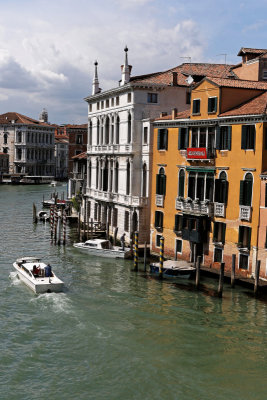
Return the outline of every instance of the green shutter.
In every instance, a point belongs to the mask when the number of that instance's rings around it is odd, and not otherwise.
[[[221,223],[222,225],[222,243],[224,244],[225,243],[225,239],[226,225],[225,223]]]
[[[160,147],[160,143],[161,131],[162,130],[158,129],[157,144],[157,148],[159,151]]]
[[[214,102],[214,112],[217,112],[217,109],[218,99],[216,96],[214,99],[215,104]]]
[[[221,182],[223,182],[219,179],[215,179],[215,202],[216,202],[220,203],[221,201],[221,195],[220,197],[221,189]]]
[[[252,192],[253,182],[251,181],[243,181],[245,182],[244,188],[245,202],[246,204],[243,205],[251,206],[252,196]]]
[[[188,128],[184,128],[186,129],[185,140],[185,148],[187,149],[189,145],[189,128],[187,127]]]
[[[181,141],[182,129],[184,128],[179,128],[178,133],[178,150],[182,149],[181,148]]]
[[[161,175],[161,194],[164,195],[166,194],[166,175]]]
[[[212,108],[212,99],[210,98],[208,98],[208,113],[211,113],[213,111]]]
[[[179,216],[177,213],[175,216],[175,229],[173,229],[177,232],[179,229]]]
[[[256,150],[255,149],[255,142],[256,130],[255,126],[253,126],[252,141],[252,149]]]
[[[222,195],[222,199],[221,197],[222,203],[227,204],[228,194],[228,190],[229,182],[224,180],[221,181]]]
[[[155,219],[154,224],[156,228],[158,225],[158,213],[156,210],[155,215]]]
[[[240,181],[240,194],[239,201],[239,205],[245,205],[244,202],[244,188],[245,184],[244,186],[245,181],[241,180],[243,181]]]
[[[248,249],[250,249],[251,239],[251,233],[252,229],[251,228],[247,228],[248,230]]]
[[[168,148],[168,129],[165,129],[164,136],[164,149],[167,150]]]
[[[228,126],[228,133],[227,148],[229,150],[231,150],[231,144],[232,130],[232,126]]]
[[[239,226],[239,231],[238,240],[238,244],[242,246],[243,242],[243,226]]]
[[[160,194],[160,174],[157,174],[156,177],[156,194]]]
[[[216,126],[216,149],[221,149],[221,133],[220,126]]]
[[[178,186],[179,184],[178,196],[184,197],[184,186],[185,176],[183,170],[181,170],[179,174],[179,181]]]
[[[218,223],[216,222],[214,222],[213,237],[213,241],[216,242],[218,241]]]
[[[246,147],[247,141],[247,127],[246,125],[242,125],[242,129],[241,144],[241,149],[246,149],[247,145]]]

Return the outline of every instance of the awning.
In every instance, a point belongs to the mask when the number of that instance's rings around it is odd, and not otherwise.
[[[193,172],[212,173],[215,173],[215,167],[198,167],[200,166],[196,167],[188,166],[187,168],[186,166],[186,171]]]

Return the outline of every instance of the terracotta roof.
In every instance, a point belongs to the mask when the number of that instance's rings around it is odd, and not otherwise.
[[[64,125],[64,127],[69,128],[86,128],[86,129],[88,128],[88,124],[68,124]]]
[[[219,115],[221,117],[227,116],[246,115],[258,115],[267,114],[267,91],[263,93],[258,95],[252,99],[248,101],[244,102],[244,103],[225,112]]]
[[[87,153],[85,152],[83,152],[77,155],[72,157],[72,159],[87,159]]]
[[[69,139],[70,138],[66,137],[55,136],[55,144],[56,142],[61,143],[65,144],[63,143],[69,143]]]
[[[237,55],[239,56],[243,54],[249,53],[250,54],[259,54],[259,55],[267,52],[267,49],[263,49],[249,48],[242,47]]]
[[[207,76],[207,77],[203,79],[207,79],[212,82],[221,87],[226,87],[241,88],[250,89],[267,90],[267,82],[255,81],[248,80],[230,79],[226,79],[213,77]]]
[[[186,119],[190,118],[191,112],[190,113],[190,108],[181,112],[177,113],[177,115],[175,119],[175,120],[180,119]],[[161,120],[172,120],[172,115],[168,115],[155,119],[156,121]]]
[[[229,77],[235,77],[231,71],[232,65],[219,64],[197,63],[185,63],[176,67],[163,72],[156,73],[142,76],[138,77],[132,77],[131,82],[143,84],[154,84],[173,85],[173,72],[177,74],[177,84],[184,86],[189,86],[186,80],[189,75],[197,77],[203,77],[208,76],[228,78]]]
[[[48,124],[23,115],[15,112],[6,112],[8,113],[1,114],[0,117],[0,124],[4,124],[11,125],[13,120],[16,124],[30,124],[46,126],[52,127]]]

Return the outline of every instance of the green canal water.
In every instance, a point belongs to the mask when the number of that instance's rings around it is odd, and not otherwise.
[[[43,195],[48,198],[52,190],[47,186],[2,186],[0,188],[0,266],[1,270],[0,293],[0,400],[33,400],[37,399],[66,400],[126,400],[130,399],[165,400],[262,400],[266,398],[267,358],[267,305],[264,301],[254,299],[245,289],[237,288],[231,290],[226,284],[222,300],[205,292],[199,292],[152,279],[140,272],[136,274],[131,271],[132,265],[130,261],[108,260],[87,256],[72,247],[73,232],[69,229],[66,248],[50,244],[49,225],[43,224],[32,225],[32,202],[40,209]],[[47,294],[36,296],[16,278],[12,265],[15,259],[23,255],[38,255],[51,263],[57,274],[65,283],[65,292],[58,294]],[[217,283],[207,279],[204,284],[212,290]],[[59,187],[60,192],[67,188]]]

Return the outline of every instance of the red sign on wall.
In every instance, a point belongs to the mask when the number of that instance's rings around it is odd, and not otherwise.
[[[206,148],[187,148],[187,158],[190,159],[207,159],[207,153]]]

